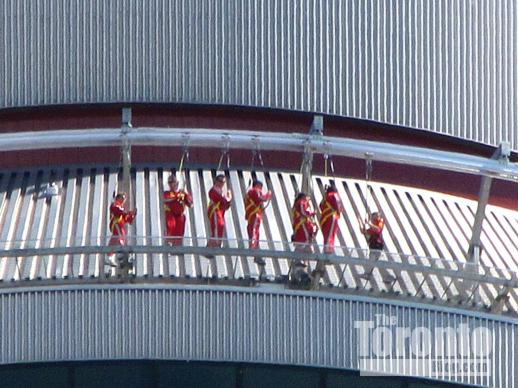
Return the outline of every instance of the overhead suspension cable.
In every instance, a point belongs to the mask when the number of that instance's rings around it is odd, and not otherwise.
[[[225,142],[225,146],[222,150],[220,158],[218,163],[217,170],[218,171],[220,171],[223,163],[224,158],[226,157],[226,169],[228,170],[230,167],[230,155],[229,151],[230,147],[230,136],[228,135],[223,136]]]
[[[365,162],[365,203],[367,215],[367,219],[370,218],[370,214],[371,214],[369,203],[370,197],[370,192],[372,189],[370,184],[372,177],[373,168],[372,164],[372,160],[373,154],[366,151],[365,156],[366,157]]]

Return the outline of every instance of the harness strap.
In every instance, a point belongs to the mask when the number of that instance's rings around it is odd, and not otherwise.
[[[252,217],[256,214],[262,209],[261,205],[256,205],[254,201],[247,195],[246,199],[247,203],[245,209],[245,215],[250,209],[251,211],[251,212],[248,217],[247,220],[249,223],[251,221]]]
[[[110,222],[110,229],[114,227],[114,226],[118,224],[123,220],[124,216],[122,215],[118,216],[112,216]]]
[[[334,215],[336,215],[340,213],[334,209],[329,202],[329,201],[326,200],[325,202],[325,206],[321,214],[320,225],[322,226],[328,219]]]
[[[221,202],[215,203],[211,201],[209,204],[210,211],[209,212],[209,219],[211,219],[216,211],[217,210],[221,207],[220,206]]]
[[[294,227],[294,233],[297,233],[298,231],[303,225],[306,221],[306,219],[301,219]]]
[[[294,233],[297,233],[298,231],[303,225],[306,222],[311,219],[309,217],[305,216],[301,213],[295,209],[293,209],[293,217],[294,219],[300,216],[301,219],[300,220],[293,228],[294,229]]]

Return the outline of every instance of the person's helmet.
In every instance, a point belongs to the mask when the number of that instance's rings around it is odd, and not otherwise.
[[[125,192],[120,192],[116,194],[115,199],[119,201],[125,201],[127,196]]]
[[[301,200],[302,199],[308,196],[305,194],[307,193],[301,192],[297,194],[295,201]]]
[[[168,177],[168,183],[171,184],[177,183],[178,181],[176,177],[176,175],[172,174]]]
[[[371,213],[371,221],[374,222],[379,221],[377,220],[382,220],[382,217],[380,213],[378,212],[375,212]]]
[[[333,192],[337,192],[337,189],[334,183],[327,184],[325,188],[327,193]]]

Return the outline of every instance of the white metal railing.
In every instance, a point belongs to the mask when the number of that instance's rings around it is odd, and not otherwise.
[[[308,135],[295,133],[279,133],[263,131],[225,130],[186,128],[145,128],[126,128],[123,136],[120,129],[109,128],[80,130],[60,130],[29,132],[21,132],[0,134],[0,151],[8,151],[76,147],[121,146],[123,137],[133,145],[150,146],[183,146],[236,149],[253,149],[302,152],[307,149],[314,153],[343,156],[354,158],[365,159],[366,153],[373,160],[473,174],[518,182],[518,164],[477,156],[418,147],[346,138]]]
[[[183,255],[253,257],[263,257],[275,260],[281,259],[294,261],[305,260],[340,265],[343,272],[347,266],[360,266],[366,271],[375,268],[393,271],[436,276],[444,278],[461,280],[471,282],[491,284],[499,287],[518,288],[518,272],[509,268],[499,268],[477,264],[416,255],[382,251],[376,261],[369,257],[369,250],[360,248],[336,245],[336,254],[325,254],[322,245],[313,244],[314,253],[295,251],[292,243],[287,241],[260,241],[261,249],[253,250],[248,249],[248,240],[240,239],[222,239],[222,248],[207,248],[207,237],[184,237],[182,246],[170,246],[164,243],[164,236],[128,236],[128,246],[107,246],[110,236],[98,236],[74,237],[66,246],[60,246],[57,238],[51,239],[0,241],[0,257],[9,260],[16,260],[29,257],[70,256],[70,260],[87,255],[105,255],[109,253],[134,255],[134,261],[139,260],[139,255],[159,254],[166,255]],[[89,244],[84,245],[83,241],[102,242]],[[42,265],[49,265],[46,260]]]

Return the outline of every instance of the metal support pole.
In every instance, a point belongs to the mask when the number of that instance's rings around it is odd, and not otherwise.
[[[302,178],[301,187],[301,191],[307,194],[309,194],[311,190],[311,180],[313,160],[313,151],[311,147],[310,141],[306,141],[304,147],[303,157],[301,169]],[[315,115],[309,133],[314,140],[323,135],[323,117],[319,115]]]
[[[480,254],[480,239],[483,223],[485,216],[485,210],[489,199],[492,181],[492,177],[488,176],[483,176],[481,180],[477,209],[472,229],[472,234],[467,254],[467,258],[469,262],[473,262],[475,257]],[[507,164],[510,153],[510,147],[508,143],[501,143],[490,159],[497,160],[503,164]],[[475,247],[478,247],[478,252],[476,252]]]
[[[304,148],[302,171],[302,192],[310,195],[312,188],[312,181],[313,151],[308,141]],[[309,133],[312,138],[317,140],[323,136],[323,116],[319,115],[315,115]],[[311,289],[318,289],[319,287],[321,277],[325,269],[325,262],[318,261],[315,269],[313,272],[311,280]]]
[[[480,183],[480,188],[478,194],[478,200],[477,211],[475,215],[475,221],[474,221],[467,255],[468,261],[473,261],[475,254],[475,247],[480,248],[480,236],[482,233],[482,225],[484,221],[486,210],[486,206],[489,200],[489,196],[491,189],[491,184],[493,181],[492,177],[484,175]],[[503,164],[507,164],[509,161],[509,157],[511,154],[509,143],[501,143],[496,150],[491,158],[491,159],[496,160]]]
[[[479,192],[477,209],[472,229],[472,233],[467,254],[468,268],[472,271],[478,272],[478,268],[480,260],[481,248],[481,235],[483,227],[483,223],[485,218],[485,210],[489,200],[490,192],[493,178],[489,176],[482,176]],[[502,163],[506,164],[510,155],[510,145],[507,143],[501,143],[492,156],[491,159],[497,160]],[[472,293],[475,303],[480,302],[480,296],[478,290],[478,285],[468,283],[465,289],[467,291],[473,289]]]
[[[489,199],[492,182],[492,178],[485,176],[481,178],[481,183],[479,191],[477,208],[473,225],[472,229],[472,233],[468,250],[467,255],[468,261],[472,262],[475,255],[475,248],[480,249],[480,238],[482,230],[483,223],[485,216],[485,210]]]
[[[301,184],[300,191],[309,194],[311,186],[311,175],[313,160],[313,154],[308,143],[307,143],[304,148],[302,164],[301,169]]]
[[[121,154],[122,176],[122,183],[120,191],[124,191],[127,195],[127,206],[131,208],[133,200],[131,193],[131,179],[130,175],[131,163],[131,145],[128,138],[128,134],[132,126],[131,121],[131,108],[123,108],[122,113],[121,138]]]
[[[122,176],[122,183],[119,191],[125,192],[127,197],[126,202],[126,208],[133,209],[133,204],[134,200],[131,189],[131,144],[129,140],[128,135],[132,126],[131,122],[132,114],[131,108],[126,107],[122,109],[121,140],[121,154]],[[128,276],[129,266],[129,253],[123,252],[121,259],[121,263],[120,274],[124,276]],[[131,238],[131,228],[128,228],[127,242],[130,246],[136,244]]]

